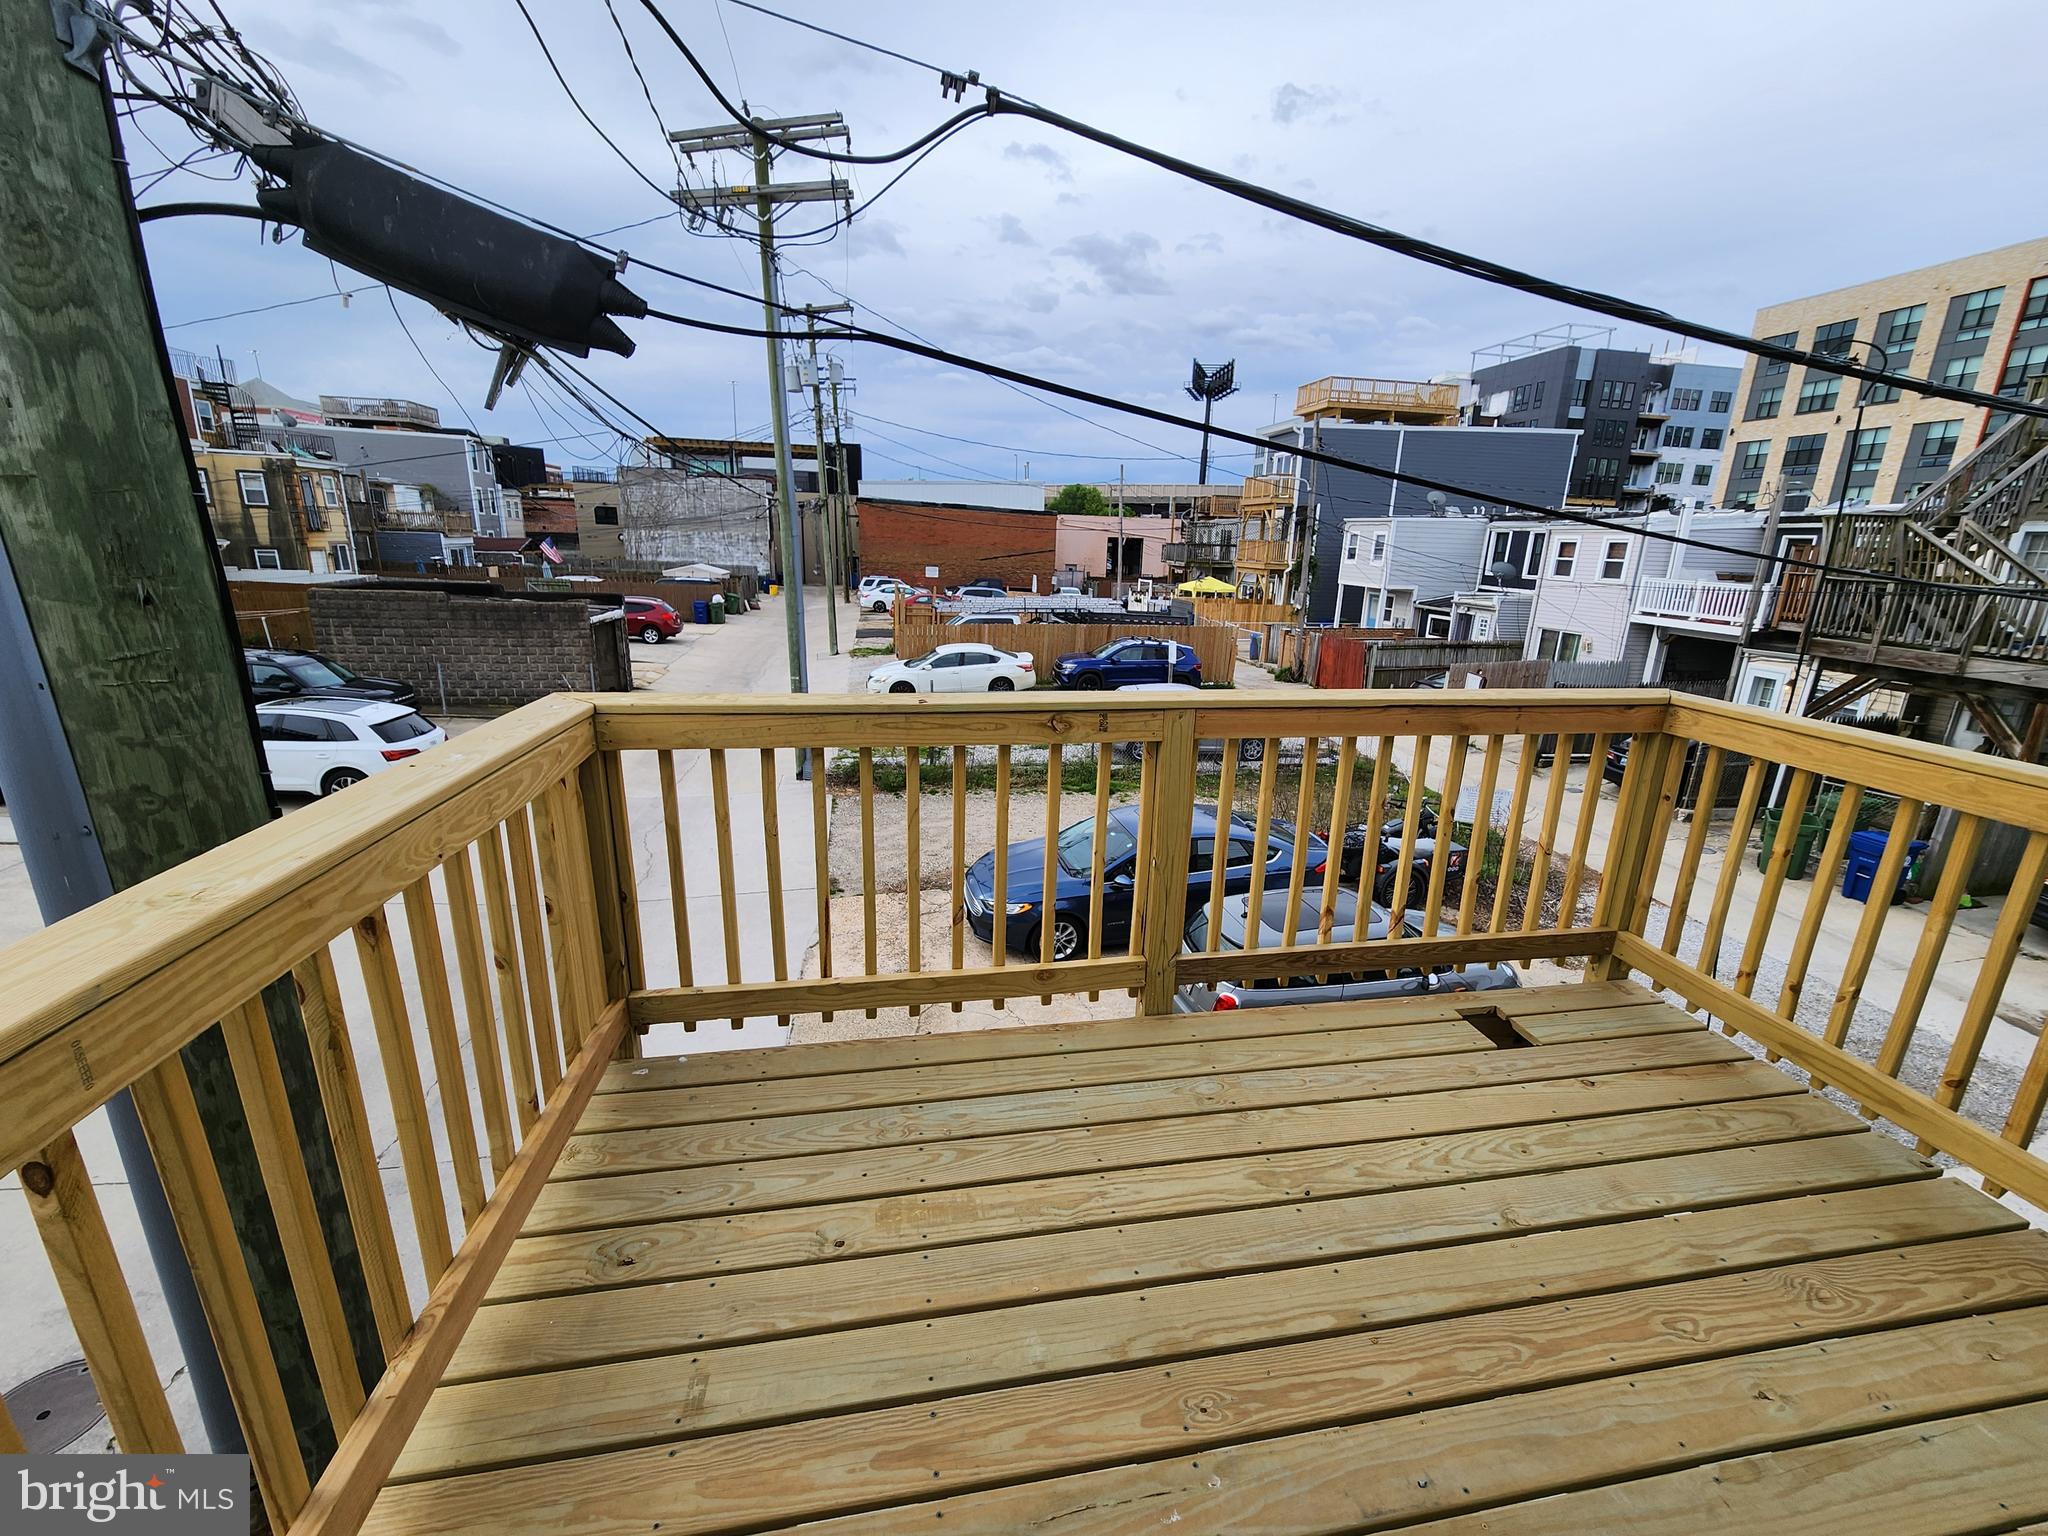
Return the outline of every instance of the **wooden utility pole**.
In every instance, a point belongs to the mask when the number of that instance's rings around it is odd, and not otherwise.
[[[67,785],[84,820],[65,819],[58,795],[8,799],[42,908],[51,919],[143,880],[266,822],[275,814],[256,741],[240,646],[172,384],[109,96],[96,71],[68,62],[45,0],[0,0],[0,72],[8,105],[0,122],[0,434],[0,547],[13,582],[15,626],[0,629],[0,667],[46,673],[48,708],[42,721],[9,719],[8,762],[37,764],[34,783]],[[220,1031],[209,1029],[184,1054],[310,1468],[322,1466],[335,1443]],[[264,995],[364,1381],[381,1374],[382,1356],[295,995],[287,978]]]
[[[674,195],[679,205],[697,215],[738,207],[752,208],[755,220],[760,266],[772,425],[775,450],[785,616],[791,693],[808,692],[808,669],[803,620],[804,586],[801,530],[795,502],[789,450],[784,357],[779,339],[784,330],[774,252],[774,211],[783,204],[822,201],[848,203],[849,185],[840,177],[821,182],[775,185],[772,179],[774,150],[791,143],[848,137],[843,119],[838,112],[793,118],[753,120],[704,129],[672,132],[669,140],[686,155],[741,148],[751,151],[756,182],[744,187],[679,188]],[[799,776],[807,776],[809,754],[798,754]]]

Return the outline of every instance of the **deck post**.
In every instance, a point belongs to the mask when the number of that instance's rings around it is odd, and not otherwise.
[[[1158,752],[1158,776],[1147,848],[1143,851],[1152,872],[1142,909],[1137,913],[1138,951],[1144,962],[1144,978],[1139,999],[1140,1016],[1171,1012],[1187,895],[1186,871],[1188,867],[1197,757],[1193,710],[1178,709],[1168,712]]]
[[[616,751],[597,751],[580,768],[582,802],[598,926],[599,968],[605,993],[600,1007],[645,987],[645,972],[639,920],[637,883],[620,756]],[[627,1057],[637,1056],[638,1031],[629,1028],[622,1037],[621,1048]]]
[[[1628,926],[1635,917],[1635,899],[1647,862],[1659,855],[1653,846],[1653,831],[1661,824],[1657,813],[1673,740],[1661,730],[1651,733],[1638,732],[1633,741],[1601,881],[1595,919],[1596,926]],[[1585,981],[1607,981],[1627,976],[1630,966],[1616,952],[1594,958],[1587,968]],[[1597,761],[1588,766],[1588,791],[1601,766]]]

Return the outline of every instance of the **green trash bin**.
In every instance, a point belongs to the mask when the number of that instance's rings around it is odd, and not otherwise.
[[[711,625],[719,625],[725,622],[725,605],[720,595],[714,595],[708,601],[708,620]]]
[[[1810,812],[1801,817],[1797,825],[1787,867],[1787,878],[1804,879],[1808,875],[1815,843],[1825,830],[1826,820],[1820,815]],[[1780,809],[1768,806],[1760,813],[1757,869],[1761,872],[1767,871],[1781,817]]]

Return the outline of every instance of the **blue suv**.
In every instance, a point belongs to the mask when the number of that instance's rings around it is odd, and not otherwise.
[[[1063,828],[1055,842],[1057,868],[1052,883],[1053,956],[1062,961],[1086,953],[1094,827],[1091,816]],[[1046,893],[1043,838],[1008,845],[1005,938],[1009,951],[1034,958],[1040,955]],[[1103,943],[1106,947],[1128,943],[1138,847],[1139,811],[1136,805],[1117,808],[1109,813],[1104,849]],[[1192,819],[1185,916],[1208,901],[1218,820],[1215,805],[1196,805]],[[983,940],[993,942],[994,856],[992,851],[971,864],[964,878],[964,908],[969,927]],[[1256,826],[1232,819],[1222,833],[1229,841],[1223,882],[1226,893],[1248,892],[1255,864]],[[1268,832],[1265,887],[1285,891],[1293,866],[1295,841],[1293,825],[1275,819]],[[1309,870],[1319,867],[1327,854],[1322,839],[1310,835],[1302,849]]]
[[[1053,669],[1054,680],[1060,687],[1086,689],[1117,688],[1128,684],[1169,682],[1199,687],[1202,680],[1199,660],[1193,648],[1165,640],[1128,638],[1111,641],[1091,652],[1058,657]]]

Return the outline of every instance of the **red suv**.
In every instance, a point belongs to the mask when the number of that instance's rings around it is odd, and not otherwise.
[[[623,600],[628,634],[649,644],[657,643],[679,633],[683,626],[683,621],[672,606],[660,599],[629,597]]]

